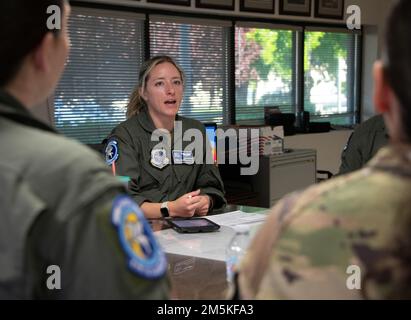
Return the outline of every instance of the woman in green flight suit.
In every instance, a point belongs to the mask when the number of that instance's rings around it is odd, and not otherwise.
[[[184,86],[184,73],[174,60],[167,56],[157,56],[145,62],[140,71],[138,85],[132,94],[127,109],[127,120],[117,126],[111,133],[106,146],[106,162],[114,168],[117,175],[130,177],[129,190],[148,218],[154,218],[171,216],[190,217],[194,215],[205,216],[214,208],[222,207],[226,203],[223,184],[217,167],[213,164],[209,146],[204,126],[198,121],[177,115],[182,101]]]

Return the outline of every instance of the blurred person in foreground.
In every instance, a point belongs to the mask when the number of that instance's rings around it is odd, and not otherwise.
[[[163,253],[156,242],[149,226],[137,204],[127,196],[122,183],[113,176],[99,156],[87,148],[56,133],[51,127],[34,119],[30,112],[31,108],[43,102],[51,94],[63,71],[69,48],[67,22],[70,11],[70,5],[62,0],[15,0],[0,2],[0,161],[0,299],[168,299],[169,283],[166,277],[167,264]],[[54,21],[61,17],[61,27],[50,29],[47,22],[51,16],[48,12],[55,14]]]
[[[388,20],[385,38],[386,44],[384,60],[376,63],[374,68],[375,94],[374,98],[377,111],[382,113],[390,136],[390,144],[381,150],[363,169],[320,185],[314,186],[303,192],[289,195],[274,207],[265,224],[254,239],[239,271],[237,294],[244,299],[411,299],[411,92],[408,87],[411,82],[411,1],[403,0],[395,3]]]

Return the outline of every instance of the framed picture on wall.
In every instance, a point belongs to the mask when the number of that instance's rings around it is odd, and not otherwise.
[[[192,0],[147,0],[147,2],[152,3],[170,4],[176,5],[189,6],[190,6],[190,1]]]
[[[280,14],[286,15],[307,16],[311,16],[311,0],[280,0]]]
[[[252,12],[265,13],[271,13],[271,14],[275,13],[275,0],[240,0],[240,11]]]
[[[234,10],[234,0],[196,0],[196,7],[201,8],[221,9],[224,10]]]
[[[315,3],[315,17],[334,19],[337,19],[342,20],[344,16],[344,0],[316,0]]]

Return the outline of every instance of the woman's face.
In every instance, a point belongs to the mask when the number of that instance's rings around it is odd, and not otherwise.
[[[164,62],[154,67],[151,71],[147,79],[146,84],[144,89],[140,91],[140,95],[145,101],[152,114],[153,112],[156,116],[170,118],[174,118],[178,111],[183,97],[183,82],[179,71],[174,65],[168,62]]]

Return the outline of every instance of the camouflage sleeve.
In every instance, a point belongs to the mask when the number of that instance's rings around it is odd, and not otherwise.
[[[267,221],[255,238],[240,269],[239,279],[240,297],[245,299],[362,299],[362,291],[349,287],[350,275],[346,273],[350,265],[358,264],[348,245],[345,243],[346,237],[343,227],[339,226],[339,221],[319,207],[307,209],[320,192],[319,188],[315,187],[299,195],[295,194],[286,198],[273,208],[272,212]]]
[[[46,221],[41,222],[42,227],[36,229],[32,239],[39,244],[39,252],[44,258],[36,257],[35,262],[43,272],[44,277],[38,280],[37,297],[59,299],[168,299],[169,285],[166,275],[167,266],[164,254],[158,246],[149,226],[142,213],[137,215],[135,202],[131,198],[124,196],[119,196],[119,191],[111,191],[79,211],[57,228]],[[48,276],[45,272],[48,264],[58,266],[61,270],[61,290],[50,290],[46,286]],[[52,236],[49,231],[54,229]]]
[[[283,229],[287,223],[291,218],[291,210],[299,195],[295,193],[286,197],[275,205],[271,210],[271,212],[266,221],[254,238],[240,267],[237,286],[239,294],[241,299],[255,299],[260,291],[263,280],[263,275],[270,271],[269,268],[270,257],[272,249],[274,248]],[[275,294],[272,294],[270,298],[275,299]],[[269,285],[275,285],[271,281]]]

